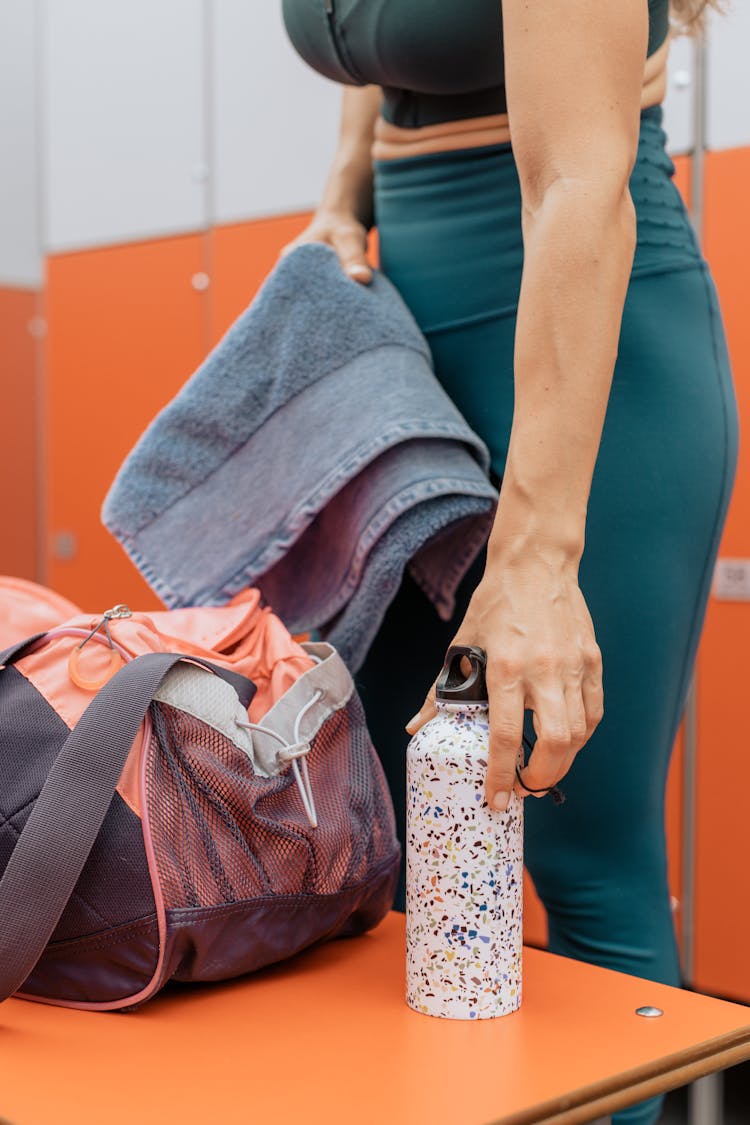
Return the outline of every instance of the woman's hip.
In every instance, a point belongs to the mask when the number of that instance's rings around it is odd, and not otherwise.
[[[606,463],[611,486],[619,493],[618,472],[629,482],[622,500],[639,505],[639,489],[664,491],[679,505],[689,500],[693,481],[699,492],[711,479],[732,472],[737,452],[737,410],[725,337],[714,283],[704,262],[690,266],[633,277],[628,287],[597,472],[600,476]],[[437,377],[466,419],[490,448],[494,471],[502,477],[513,415],[515,315],[501,312],[426,331]]]
[[[523,262],[520,183],[510,144],[498,144],[374,162],[375,220],[378,228],[381,267],[400,291],[425,334],[516,312]],[[702,260],[684,204],[672,180],[674,166],[665,149],[661,106],[643,110],[637,160],[629,183],[637,215],[638,237],[632,277],[698,265]]]

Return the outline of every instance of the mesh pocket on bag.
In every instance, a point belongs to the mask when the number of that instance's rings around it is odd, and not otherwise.
[[[318,815],[318,828],[310,826],[291,769],[272,779],[256,776],[248,759],[233,743],[208,725],[169,705],[154,702],[151,708],[153,731],[147,759],[146,800],[157,867],[167,909],[210,906],[269,895],[330,894],[362,882],[374,867],[392,855],[397,846],[391,801],[383,773],[370,741],[359,699],[354,695],[346,707],[330,715],[313,739],[307,762]]]

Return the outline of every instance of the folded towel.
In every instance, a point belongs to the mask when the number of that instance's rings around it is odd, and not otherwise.
[[[331,247],[316,243],[299,246],[278,261],[255,298],[169,405],[155,418],[122,465],[102,508],[103,520],[168,607],[223,604],[245,587],[256,585],[293,632],[316,629],[339,650],[353,671],[359,667],[407,566],[444,619],[452,613],[456,587],[486,539],[498,496],[488,478],[489,454],[437,382],[427,342],[395,287],[377,269],[368,287],[346,278]]]

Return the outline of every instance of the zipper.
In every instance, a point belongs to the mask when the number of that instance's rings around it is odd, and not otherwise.
[[[343,37],[337,28],[335,16],[334,0],[324,0],[324,7],[327,19],[332,45],[338,62],[342,69],[357,83],[361,83],[363,80],[353,67],[344,43]]]

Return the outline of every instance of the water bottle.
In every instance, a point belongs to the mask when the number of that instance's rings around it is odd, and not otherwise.
[[[506,813],[491,809],[483,798],[488,757],[489,717],[485,678],[486,653],[474,646],[451,646],[436,688],[437,715],[413,736],[407,751],[406,901],[407,963],[407,1004],[420,1013],[455,1019],[483,1019],[509,1014],[520,1007],[522,991],[523,800],[513,792]],[[464,660],[472,666],[468,676],[461,671]]]

